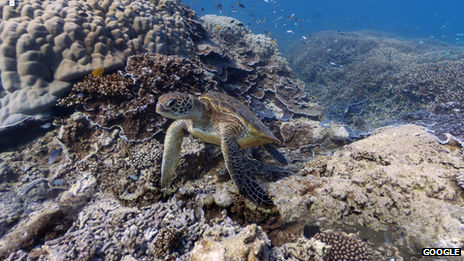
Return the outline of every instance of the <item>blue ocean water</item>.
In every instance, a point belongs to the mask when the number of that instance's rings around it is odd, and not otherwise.
[[[224,15],[234,17],[245,23],[254,34],[263,34],[267,31],[271,34],[268,36],[276,40],[282,50],[292,41],[303,41],[312,33],[329,30],[340,31],[348,31],[371,30],[392,33],[397,37],[406,39],[421,38],[436,39],[460,45],[464,45],[464,16],[462,12],[464,8],[464,0],[410,0],[406,1],[396,0],[383,1],[377,0],[328,0],[324,1],[302,0],[273,1],[269,0],[215,1],[189,0],[184,2],[191,5],[199,15],[211,14]]]

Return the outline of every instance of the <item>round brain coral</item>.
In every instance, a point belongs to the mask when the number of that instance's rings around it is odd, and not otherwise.
[[[159,0],[113,1],[109,0],[51,1],[34,0],[28,1],[17,1],[16,6],[9,6],[9,0],[0,0],[0,130],[31,118],[39,118],[48,116],[49,110],[64,93],[70,90],[73,81],[91,73],[95,68],[104,68],[106,72],[123,68],[127,58],[132,55],[146,51],[164,54],[175,54],[189,57],[193,57],[192,44],[185,29],[183,14],[185,8],[176,1],[170,0]]]

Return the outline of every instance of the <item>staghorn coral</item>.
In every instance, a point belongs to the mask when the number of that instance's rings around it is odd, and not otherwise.
[[[186,7],[170,0],[142,1],[114,1],[101,0],[43,1],[35,0],[25,2],[21,1],[15,6],[9,6],[6,0],[2,0],[0,6],[0,62],[1,81],[0,90],[1,94],[0,127],[5,128],[31,118],[43,118],[50,115],[50,109],[57,100],[71,88],[73,80],[80,79],[94,70],[101,67],[108,71],[121,69],[129,56],[146,51],[168,55],[174,54],[193,58],[192,43],[189,39],[189,32],[184,29],[185,25],[183,15],[188,13]]]
[[[108,129],[116,127],[121,129],[120,136],[129,141],[143,141],[151,138],[161,131],[166,129],[167,120],[155,112],[155,107],[158,96],[164,92],[175,91],[204,92],[215,87],[215,82],[203,73],[199,61],[195,59],[181,58],[177,56],[168,56],[160,54],[151,54],[145,53],[130,57],[127,64],[125,75],[113,74],[101,76],[88,76],[81,82],[75,84],[72,93],[58,102],[59,106],[71,106],[80,105],[79,108],[92,124]]]
[[[365,243],[354,237],[341,233],[320,232],[315,235],[314,238],[330,246],[330,248],[324,256],[324,260],[331,261],[367,261],[374,260],[370,249]]]

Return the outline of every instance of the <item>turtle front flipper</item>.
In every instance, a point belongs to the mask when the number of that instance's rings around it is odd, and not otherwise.
[[[269,143],[261,146],[272,156],[272,157],[278,161],[283,165],[288,165],[286,158],[271,144]]]
[[[167,131],[164,143],[164,149],[162,161],[161,172],[161,186],[166,187],[170,186],[175,177],[175,170],[177,169],[183,138],[188,127],[187,120],[177,120],[171,124]]]
[[[261,205],[270,206],[274,206],[272,199],[267,194],[259,185],[256,180],[253,169],[250,162],[246,157],[236,140],[235,135],[233,135],[232,131],[224,131],[222,134],[221,143],[221,147],[226,166],[227,169],[232,179],[241,192],[243,192],[257,204]]]

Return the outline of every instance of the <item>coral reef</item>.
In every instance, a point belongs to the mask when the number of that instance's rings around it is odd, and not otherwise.
[[[161,131],[167,129],[167,120],[155,112],[155,106],[158,98],[161,94],[171,91],[202,93],[214,88],[215,82],[203,73],[199,60],[195,59],[181,58],[177,56],[168,56],[160,54],[150,54],[146,53],[129,57],[125,73],[100,76],[89,75],[81,82],[75,84],[70,95],[58,101],[59,106],[73,106],[80,105],[78,109],[95,125],[107,129],[120,128],[120,136],[129,141],[141,141],[150,139]]]
[[[3,236],[1,242],[12,242],[4,252],[8,260],[33,257],[42,260],[70,260],[106,257],[123,260],[158,260],[164,257],[186,259],[193,257],[209,258],[205,249],[227,259],[229,253],[261,259],[268,257],[280,260],[310,259],[326,258],[333,247],[319,243],[305,231],[308,224],[323,230],[332,229],[354,234],[371,245],[373,253],[393,258],[402,257],[406,259],[417,256],[415,249],[437,243],[444,247],[458,246],[464,240],[460,234],[462,208],[458,207],[464,199],[464,191],[458,185],[464,166],[461,155],[462,148],[454,146],[453,139],[437,139],[420,127],[411,125],[379,129],[366,139],[355,142],[332,154],[318,157],[304,165],[299,175],[275,176],[273,168],[265,168],[256,163],[256,169],[262,168],[267,176],[257,175],[259,179],[276,181],[262,183],[276,204],[276,209],[262,210],[241,195],[228,179],[221,158],[191,137],[185,138],[181,158],[181,180],[174,189],[159,189],[159,182],[162,145],[155,139],[134,143],[118,137],[118,129],[109,130],[93,127],[81,113],[75,113],[72,117],[60,121],[61,126],[31,144],[23,152],[5,152],[0,155],[4,181],[0,195],[7,211],[1,215]],[[80,212],[59,204],[81,180],[79,172],[95,179],[99,192]],[[73,213],[73,217],[55,225],[34,217],[26,218],[31,213],[38,213],[52,213],[43,217],[58,217]],[[35,229],[30,231],[28,241],[8,241],[12,236],[22,232],[23,224]],[[293,120],[289,124],[316,124],[309,121]],[[12,194],[13,189],[23,182],[22,187]],[[55,156],[57,147],[61,153]],[[36,201],[25,201],[28,197]],[[320,126],[322,130],[330,129]]]
[[[2,78],[0,124],[14,124],[30,116],[47,115],[48,106],[70,87],[71,81],[88,76],[75,84],[69,96],[57,104],[78,110],[71,115],[62,115],[44,128],[45,134],[19,147],[0,153],[0,245],[0,257],[6,260],[185,260],[192,259],[319,260],[336,259],[343,247],[352,252],[344,254],[357,257],[361,254],[408,260],[419,257],[418,249],[425,247],[462,247],[464,166],[462,137],[447,133],[445,126],[462,136],[460,122],[452,120],[462,117],[461,84],[458,80],[449,81],[449,93],[445,92],[447,77],[461,77],[462,72],[456,72],[462,62],[460,52],[446,54],[436,44],[419,45],[371,36],[365,33],[322,33],[313,35],[309,51],[297,49],[302,59],[288,54],[289,62],[305,82],[296,79],[275,44],[267,36],[251,34],[240,22],[229,17],[207,16],[201,21],[191,9],[177,1],[109,1],[28,2],[12,8],[1,4],[0,67]],[[159,186],[164,131],[169,123],[153,111],[160,94],[173,91],[189,92],[196,95],[209,90],[218,90],[236,96],[266,121],[266,125],[288,148],[278,148],[293,162],[286,168],[268,164],[272,161],[259,149],[245,149],[260,182],[276,204],[272,209],[261,208],[242,195],[229,178],[217,147],[202,143],[190,136],[184,139],[176,181],[170,189]],[[367,130],[389,118],[409,111],[404,117],[432,127],[433,120],[439,120],[437,138],[428,130],[415,125],[381,128],[365,139],[346,145],[353,132],[349,127]],[[30,106],[19,94],[32,88],[39,93],[36,105]],[[95,68],[122,68],[127,61],[124,71],[97,76],[88,74]],[[18,64],[2,54],[13,48],[17,50],[33,47],[31,53],[15,53]],[[61,56],[45,61],[51,47],[53,57],[59,47]],[[48,31],[54,20],[61,29],[55,32]],[[433,86],[439,86],[440,94],[433,96]],[[319,122],[308,119],[318,115],[324,120]],[[104,28],[109,34],[97,38]],[[116,64],[105,65],[106,57]],[[19,72],[24,65],[32,71]],[[316,101],[327,104],[325,111]],[[346,144],[338,152],[333,149]]]
[[[202,39],[195,43],[195,52],[200,58],[205,69],[216,74],[219,80],[218,88],[225,89],[229,94],[234,95],[250,106],[253,111],[264,118],[274,119],[276,116],[283,121],[288,121],[296,114],[308,116],[318,116],[324,108],[314,103],[310,103],[311,98],[303,91],[305,84],[293,78],[293,73],[281,55],[276,44],[263,35],[254,35],[239,22],[233,18],[224,16],[207,15],[202,17],[208,30],[214,36],[208,41]]]
[[[72,80],[77,80],[89,74],[96,68],[104,68],[105,72],[123,68],[127,58],[132,55],[148,51],[168,55],[175,54],[193,58],[192,43],[189,39],[189,32],[185,30],[184,16],[187,7],[170,0],[142,1],[96,1],[92,0],[52,1],[36,1],[20,2],[15,6],[7,5],[8,1],[2,0],[0,6],[0,68],[1,76],[0,95],[1,99],[0,118],[0,127],[4,128],[18,123],[29,118],[49,117],[49,110],[60,97],[72,87]]]
[[[305,46],[300,43],[292,45],[284,52],[284,56],[297,76],[306,83],[306,91],[327,108],[323,114],[323,120],[332,120],[346,123],[350,128],[365,131],[387,124],[385,122],[397,118],[406,113],[413,112],[432,104],[443,105],[449,102],[455,102],[462,103],[463,83],[459,80],[464,77],[462,68],[464,56],[462,50],[457,47],[431,40],[417,41],[402,41],[394,39],[394,36],[370,31],[361,31],[357,32],[323,32],[312,34],[310,42]]]

